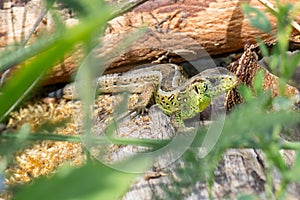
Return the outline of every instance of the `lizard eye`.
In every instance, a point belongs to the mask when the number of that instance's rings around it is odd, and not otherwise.
[[[208,85],[206,84],[204,84],[204,91],[205,93],[208,89]]]
[[[199,91],[197,86],[195,84],[194,89],[197,94],[199,94]]]

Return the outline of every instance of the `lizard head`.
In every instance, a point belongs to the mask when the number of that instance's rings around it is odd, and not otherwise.
[[[207,77],[206,76],[206,80],[207,84],[206,85],[207,89],[205,93],[206,96],[210,98],[213,98],[226,92],[233,88],[237,83],[237,78],[235,75],[231,74],[221,74],[217,76]]]
[[[192,88],[194,91],[194,93],[202,95],[204,99],[205,98],[211,99],[226,92],[236,86],[238,80],[236,76],[235,75],[224,68],[215,68],[211,69],[208,69],[193,77],[192,76],[191,84]]]

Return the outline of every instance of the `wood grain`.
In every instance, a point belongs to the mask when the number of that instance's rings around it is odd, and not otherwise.
[[[242,49],[244,45],[247,41],[251,43],[255,42],[258,37],[262,38],[267,42],[273,42],[274,38],[270,35],[261,32],[250,26],[241,9],[242,3],[248,3],[265,12],[266,8],[257,0],[183,0],[179,1],[171,0],[150,0],[131,11],[110,21],[105,32],[105,36],[100,40],[104,42],[101,48],[97,50],[99,57],[105,57],[107,60],[107,73],[118,72],[125,71],[139,64],[148,63],[157,61],[179,63],[186,59],[193,60],[207,54],[216,55],[227,53]],[[35,21],[39,13],[42,5],[40,0],[31,0],[22,7],[7,7],[0,10],[0,17],[2,22],[0,25],[0,47],[5,47],[9,44],[14,43],[20,43]],[[47,76],[47,84],[51,84],[63,81],[68,81],[78,65],[76,61],[85,55],[78,53],[65,58],[62,65],[56,66],[51,74]],[[141,37],[132,38],[136,41],[122,51],[120,42],[128,39],[129,36],[135,36],[134,32],[140,28],[144,28],[145,32]],[[54,26],[50,17],[46,16],[44,22],[39,28],[35,36],[41,35],[52,30]],[[68,15],[66,11],[62,11],[67,24],[72,24],[75,19]],[[299,42],[299,33],[295,32],[290,40],[294,42]],[[272,30],[275,31],[276,20],[268,15],[272,25]],[[284,2],[289,2],[294,3],[298,0],[285,0]],[[37,38],[33,37],[31,42]],[[299,22],[300,16],[296,20]]]

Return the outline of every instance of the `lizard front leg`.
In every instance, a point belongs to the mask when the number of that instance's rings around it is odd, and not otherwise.
[[[186,127],[183,120],[182,115],[182,111],[178,110],[180,111],[177,111],[171,114],[171,122],[173,126],[175,129],[176,130],[180,132],[186,132],[184,133],[188,132],[196,130],[195,129],[195,127]]]
[[[184,130],[185,126],[184,122],[182,118],[182,114],[181,111],[175,111],[177,112],[173,112],[170,116],[171,118],[171,122],[173,126],[176,130],[179,130],[183,128]]]

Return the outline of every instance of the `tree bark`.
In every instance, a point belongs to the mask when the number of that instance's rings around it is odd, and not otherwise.
[[[110,21],[106,30],[105,35],[102,39],[103,45],[97,51],[100,57],[109,57],[107,64],[107,73],[125,71],[139,64],[153,62],[170,62],[179,63],[186,59],[191,60],[196,59],[202,56],[223,54],[242,49],[246,42],[254,43],[258,37],[263,38],[266,42],[275,41],[271,35],[263,33],[251,26],[242,11],[240,6],[244,3],[248,3],[265,12],[266,8],[257,0],[207,0],[203,1],[191,0],[179,1],[167,0],[150,0],[131,11]],[[15,4],[18,6],[10,7],[9,2],[0,1],[0,17],[2,22],[0,26],[0,47],[6,47],[10,44],[15,43],[21,43],[22,39],[28,34],[43,7],[40,0],[33,0],[23,4]],[[77,54],[67,57],[62,63],[54,68],[52,73],[47,76],[47,84],[69,81],[70,77],[76,70],[78,58],[84,57],[79,51]],[[53,30],[53,23],[50,17],[46,16],[36,32],[35,36],[42,34],[46,31]],[[75,19],[65,11],[60,11],[65,19],[67,24],[74,24]],[[125,50],[122,50],[121,42],[129,38],[135,41],[129,46],[125,44]],[[142,36],[136,37],[131,37],[140,27],[144,27]],[[295,31],[290,41],[299,42],[299,33]],[[275,31],[276,19],[267,14],[271,22],[273,31]],[[298,0],[285,0],[284,2],[289,2],[294,3]],[[33,37],[30,42],[35,41],[36,37]],[[298,16],[297,21],[300,21]]]

